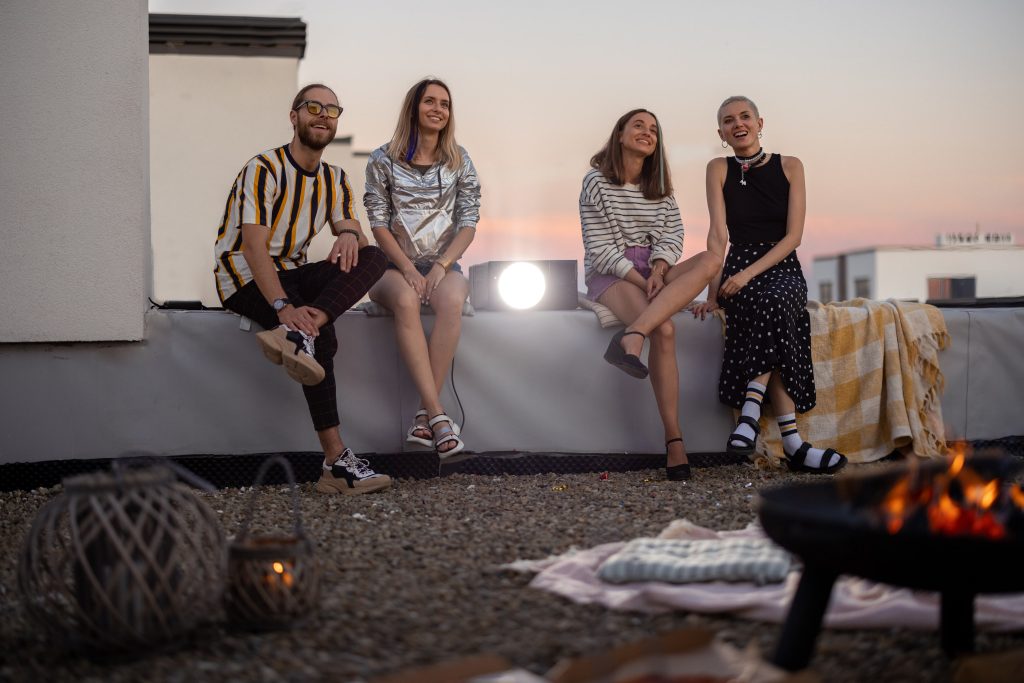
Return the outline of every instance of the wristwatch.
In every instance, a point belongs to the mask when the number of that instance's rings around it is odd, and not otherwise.
[[[275,300],[274,300],[272,305],[275,312],[280,312],[286,306],[290,305],[289,299],[285,298],[280,298]]]

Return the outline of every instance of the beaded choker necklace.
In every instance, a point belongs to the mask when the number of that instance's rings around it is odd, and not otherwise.
[[[761,162],[766,156],[766,152],[761,147],[757,153],[749,157],[741,157],[737,154],[734,158],[736,162],[740,164],[741,170],[741,177],[740,184],[746,186],[747,184],[745,180],[745,172],[749,170],[752,166],[755,166]]]

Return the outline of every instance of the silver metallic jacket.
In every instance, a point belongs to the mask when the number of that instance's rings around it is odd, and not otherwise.
[[[463,148],[459,147],[464,162],[457,172],[440,164],[435,164],[423,174],[403,161],[393,161],[386,153],[385,145],[371,152],[366,169],[366,186],[363,200],[371,229],[388,228],[407,257],[416,264],[429,264],[437,260],[451,243],[456,233],[466,227],[475,228],[479,218],[480,188],[476,171],[470,158]]]

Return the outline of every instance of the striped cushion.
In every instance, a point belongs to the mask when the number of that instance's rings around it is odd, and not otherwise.
[[[624,325],[624,323],[618,319],[612,311],[605,306],[597,302],[587,299],[583,293],[579,293],[578,302],[580,308],[588,309],[594,312],[601,327],[606,328]]]
[[[720,581],[737,582],[752,582],[758,584],[782,582],[791,568],[791,557],[787,552],[767,539],[740,538],[695,540],[638,538],[631,541],[620,551],[607,559],[598,569],[598,578],[611,583],[626,583],[642,581],[659,581],[671,583],[686,583]]]

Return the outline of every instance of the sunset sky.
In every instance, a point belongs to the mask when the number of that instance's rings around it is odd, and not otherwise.
[[[1017,0],[966,2],[941,0],[834,2],[799,0],[772,2],[627,2],[536,0],[488,4],[467,1],[342,3],[319,0],[149,0],[152,12],[298,16],[308,24],[308,47],[299,71],[299,82],[323,81],[335,87],[345,108],[338,135],[353,135],[356,149],[369,150],[389,140],[405,90],[426,74],[445,79],[452,88],[458,139],[474,159],[483,183],[482,221],[465,263],[508,258],[582,258],[577,206],[581,178],[619,115],[636,106],[653,110],[661,120],[686,234],[684,257],[704,250],[708,221],[704,192],[704,167],[710,158],[724,154],[716,134],[715,111],[725,96],[744,93],[758,104],[765,122],[764,148],[803,159],[808,178],[808,216],[800,256],[808,270],[815,255],[879,244],[931,244],[940,232],[1011,232],[1024,243],[1024,43],[1018,34],[1024,23],[1024,4]],[[255,99],[251,106],[273,106]]]

